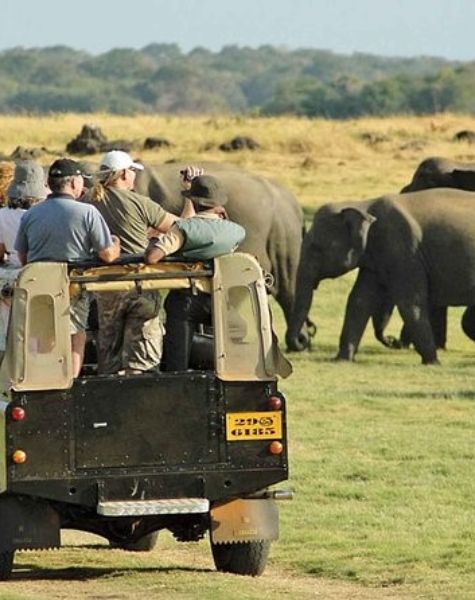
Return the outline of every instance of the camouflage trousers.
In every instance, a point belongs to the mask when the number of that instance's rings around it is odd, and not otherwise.
[[[129,369],[145,371],[157,368],[161,361],[163,329],[159,319],[160,295],[157,291],[151,291],[139,292],[135,290],[126,292],[95,293],[97,304],[99,329],[97,342],[98,358],[98,373],[103,374],[116,373],[123,369]]]

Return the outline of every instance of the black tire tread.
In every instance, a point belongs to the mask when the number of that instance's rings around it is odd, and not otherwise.
[[[211,543],[212,552],[215,565],[218,571],[242,575],[246,575],[255,577],[261,575],[265,569],[270,549],[271,542],[267,540],[262,541],[242,542],[217,544]]]
[[[0,553],[0,581],[5,581],[10,579],[13,569],[14,551],[5,551]]]

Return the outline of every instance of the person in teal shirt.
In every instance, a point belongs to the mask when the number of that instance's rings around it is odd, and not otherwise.
[[[245,237],[245,231],[243,227],[229,220],[224,207],[227,201],[226,191],[217,179],[207,174],[193,178],[190,189],[182,193],[191,199],[196,213],[192,218],[178,220],[168,233],[151,239],[145,254],[145,261],[149,264],[154,264],[171,254],[185,259],[206,260],[232,252],[242,243]],[[165,302],[166,320],[166,333],[164,337],[162,364],[162,371],[178,371],[188,369],[194,332],[199,324],[211,326],[211,299],[209,294],[195,290],[170,290]]]

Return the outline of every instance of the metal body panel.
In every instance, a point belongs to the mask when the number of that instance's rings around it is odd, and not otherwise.
[[[69,283],[66,263],[46,263],[38,262],[26,265],[20,272],[15,283],[6,351],[1,370],[2,388],[9,384],[16,390],[50,390],[70,388],[73,382],[71,353],[69,307],[70,303],[69,292]]]
[[[188,497],[203,497],[215,501],[250,493],[286,479],[288,474],[286,447],[281,455],[272,455],[268,453],[269,439],[226,442],[226,413],[252,410],[273,412],[268,409],[268,397],[277,392],[275,383],[251,382],[220,382],[210,373],[191,372],[184,374],[154,374],[132,377],[101,377],[78,380],[71,391],[13,393],[13,405],[23,406],[26,415],[24,420],[9,424],[6,453],[10,457],[16,449],[23,449],[28,457],[24,464],[8,464],[8,491],[34,495],[58,501],[89,506],[95,505],[98,501],[141,500]],[[282,412],[282,440],[286,435],[285,406]]]
[[[76,470],[97,468],[153,466],[167,465],[169,469],[181,465],[220,462],[218,438],[214,416],[216,409],[216,395],[213,391],[214,377],[203,373],[194,373],[181,376],[92,378],[79,387],[75,387],[75,449],[74,462]]]
[[[217,377],[226,381],[268,381],[276,378],[276,370],[273,359],[273,343],[269,309],[267,305],[266,292],[262,269],[256,259],[246,254],[236,253],[216,258],[212,297],[215,334],[215,360]]]

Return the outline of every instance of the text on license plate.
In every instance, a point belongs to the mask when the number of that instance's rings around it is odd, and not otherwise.
[[[282,438],[282,413],[278,412],[251,412],[229,413],[226,416],[226,437],[227,441],[262,440],[267,439],[278,439]]]

